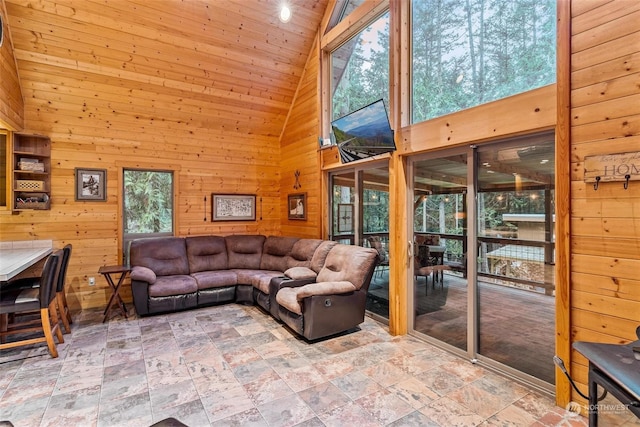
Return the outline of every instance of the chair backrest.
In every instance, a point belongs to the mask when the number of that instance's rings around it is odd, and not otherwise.
[[[374,249],[378,252],[378,258],[379,262],[384,262],[387,260],[388,254],[384,248],[383,247],[382,242],[379,236],[371,236],[367,238],[369,242],[370,247]]]
[[[430,256],[430,253],[429,246],[424,244],[422,245],[418,245],[416,249],[416,253],[415,260],[417,260],[419,267],[423,267],[428,265]]]
[[[72,244],[66,244],[63,249],[63,254],[57,279],[57,286],[56,291],[61,292],[63,291],[66,279],[66,273],[72,249]]]
[[[425,244],[430,245],[436,246],[440,245],[440,237],[439,235],[429,234],[424,237],[426,237]]]
[[[47,259],[43,268],[40,281],[39,292],[40,308],[47,308],[54,299],[56,294],[57,278],[60,270],[61,262],[63,255],[63,249],[59,249],[50,255]]]

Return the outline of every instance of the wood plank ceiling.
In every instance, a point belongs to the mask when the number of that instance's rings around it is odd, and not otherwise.
[[[55,93],[61,97],[66,95],[68,108],[75,109],[78,103],[71,98],[78,95],[96,97],[98,93],[117,110],[119,104],[138,104],[148,120],[153,120],[153,111],[163,111],[162,119],[180,123],[195,122],[195,127],[278,138],[281,133],[328,0],[291,0],[293,17],[287,24],[278,20],[280,0],[5,0],[11,37],[25,98],[45,99]],[[41,104],[38,113],[28,112],[27,125],[46,131],[46,121],[55,121],[55,115]],[[73,86],[72,78],[102,88],[94,94],[65,90],[64,85]],[[120,89],[110,98],[106,87],[129,90],[128,98],[124,100]],[[47,96],[37,92],[56,90]]]

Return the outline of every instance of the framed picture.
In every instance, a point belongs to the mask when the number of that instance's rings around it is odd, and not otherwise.
[[[288,220],[306,220],[306,213],[307,209],[306,204],[306,193],[300,193],[296,194],[288,194]]]
[[[353,204],[338,204],[338,232],[353,232],[353,212],[354,208]]]
[[[75,201],[106,201],[106,169],[89,169],[75,168]]]
[[[212,221],[254,221],[256,218],[256,195],[242,194],[218,194],[212,193],[211,197],[212,205]]]

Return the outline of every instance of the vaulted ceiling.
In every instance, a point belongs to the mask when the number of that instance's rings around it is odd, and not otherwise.
[[[174,120],[182,122],[197,121],[202,125],[228,131],[270,136],[280,135],[317,32],[329,0],[290,0],[293,16],[287,24],[278,20],[280,0],[5,0],[7,20],[24,98],[27,102],[26,121],[37,124],[55,121],[54,115],[42,101],[57,96],[56,115],[66,108],[75,111],[82,98],[104,100],[99,114],[105,114],[106,105],[113,106],[114,114],[121,106],[133,105],[148,119]],[[77,114],[90,113],[86,108]]]

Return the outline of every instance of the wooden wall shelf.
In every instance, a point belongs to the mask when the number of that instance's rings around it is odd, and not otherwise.
[[[45,136],[15,133],[13,141],[13,162],[12,207],[13,211],[34,210],[50,210],[50,201],[51,143],[49,138]]]

